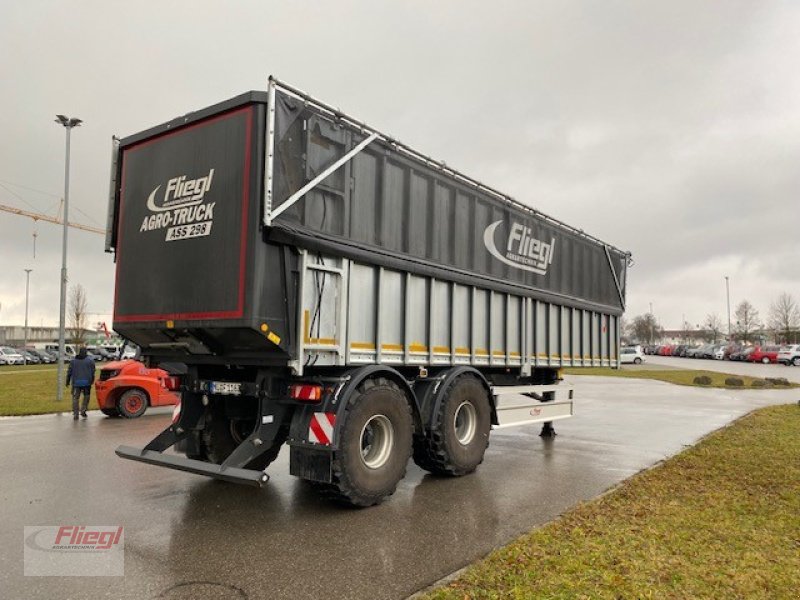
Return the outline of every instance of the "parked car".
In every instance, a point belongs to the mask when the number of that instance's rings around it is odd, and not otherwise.
[[[623,347],[620,351],[620,364],[642,364],[644,361],[644,355],[639,347]]]
[[[767,346],[763,347],[759,346],[755,346],[753,350],[749,355],[746,360],[750,362],[760,362],[765,364],[777,362],[777,355],[780,350],[780,346]]]
[[[28,348],[27,351],[39,358],[41,364],[52,364],[56,362],[56,357],[53,355],[43,350]]]
[[[148,406],[176,405],[180,400],[180,376],[171,374],[167,370],[160,368],[150,369],[134,359],[110,362],[101,367],[95,386],[97,401],[101,411],[108,416],[122,416],[128,418],[135,418],[144,414]]]
[[[736,343],[725,345],[723,359],[730,360],[730,356],[735,353],[739,352],[744,347],[740,344]]]
[[[755,347],[750,346],[746,347],[743,347],[740,351],[732,353],[729,358],[733,361],[746,361],[748,357],[753,351]]]
[[[716,360],[724,360],[726,355],[727,345],[721,344],[723,345],[717,345],[713,347],[712,357]]]
[[[120,352],[119,360],[134,359],[138,359],[141,353],[140,348],[133,344],[129,343],[124,345]]]
[[[23,356],[24,363],[29,364],[41,364],[41,359],[36,355],[28,350],[24,348],[18,348],[17,352]]]
[[[795,344],[782,347],[781,348],[777,356],[777,362],[789,366],[789,365],[800,366],[800,344]]]
[[[86,348],[88,357],[89,356],[96,362],[106,361],[110,359],[110,355],[104,350],[100,347],[96,346],[87,346]]]
[[[0,364],[11,365],[20,365],[24,364],[24,359],[22,355],[16,350],[10,347],[0,347]]]
[[[672,356],[681,357],[685,351],[688,346],[684,344],[680,344],[673,347],[672,352]]]
[[[114,344],[103,344],[98,347],[103,349],[109,356],[111,360],[118,360],[120,357],[121,346]]]

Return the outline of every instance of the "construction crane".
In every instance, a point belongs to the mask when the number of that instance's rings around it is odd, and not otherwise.
[[[64,220],[44,214],[27,211],[6,205],[0,204],[0,211],[4,211],[33,219],[35,221],[42,221],[62,225]],[[68,222],[68,226],[86,231],[103,235],[106,235],[106,230],[100,228],[73,222]]]

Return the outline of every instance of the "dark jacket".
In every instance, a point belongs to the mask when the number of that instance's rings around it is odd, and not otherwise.
[[[81,348],[77,356],[70,362],[67,374],[66,383],[68,387],[71,381],[74,388],[84,387],[89,387],[94,383],[95,375],[95,365],[93,360],[87,356],[86,350]]]

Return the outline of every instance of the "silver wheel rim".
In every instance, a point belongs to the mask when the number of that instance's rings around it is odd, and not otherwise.
[[[460,444],[467,445],[472,441],[475,436],[477,425],[477,415],[476,410],[473,404],[465,401],[460,404],[457,408],[454,415],[454,428],[456,437]]]
[[[394,429],[390,420],[385,415],[374,415],[367,421],[362,429],[360,439],[361,456],[362,460],[367,467],[371,469],[377,469],[386,464],[390,457],[393,445],[394,435]]]

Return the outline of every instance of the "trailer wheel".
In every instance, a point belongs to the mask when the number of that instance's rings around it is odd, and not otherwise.
[[[422,468],[437,475],[460,476],[470,473],[482,462],[488,443],[491,424],[491,409],[487,392],[481,382],[474,376],[466,374],[456,378],[454,382],[445,390],[436,413],[432,415],[430,431],[427,436],[414,436],[414,461]]]
[[[144,414],[147,408],[148,402],[148,396],[146,392],[138,388],[134,388],[124,392],[120,397],[117,403],[118,410],[121,415],[126,418],[137,418]]]
[[[316,485],[325,495],[345,504],[360,507],[373,506],[393,494],[399,481],[404,477],[412,449],[413,423],[409,404],[405,395],[395,383],[383,378],[364,381],[347,406],[343,422],[339,432],[339,450],[334,454],[332,483]]]
[[[201,438],[201,447],[206,459],[210,462],[220,464],[251,434],[256,425],[256,419],[232,419],[217,411],[213,411],[208,414]],[[247,469],[263,470],[276,459],[288,436],[288,427],[281,427],[268,450],[245,465]]]
[[[114,408],[100,408],[101,412],[105,415],[109,417],[119,417],[120,415],[118,409]]]

